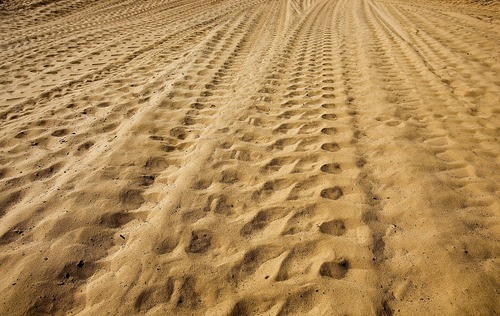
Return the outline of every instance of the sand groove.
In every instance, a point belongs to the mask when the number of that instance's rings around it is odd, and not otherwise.
[[[498,314],[499,198],[499,80],[498,45],[500,38],[498,3],[493,1],[443,0],[408,1],[350,0],[186,0],[154,1],[5,0],[0,3],[0,148],[0,268],[4,277],[0,283],[0,314],[19,315],[27,314],[272,315]]]

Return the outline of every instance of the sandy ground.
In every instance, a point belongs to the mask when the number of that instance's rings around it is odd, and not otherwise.
[[[500,162],[500,1],[378,0],[61,0],[1,1],[0,10],[0,315],[78,314],[87,315],[485,315],[500,315]]]

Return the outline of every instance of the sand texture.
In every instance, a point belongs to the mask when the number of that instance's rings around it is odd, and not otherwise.
[[[438,0],[2,0],[0,10],[0,315],[500,315],[500,1]]]

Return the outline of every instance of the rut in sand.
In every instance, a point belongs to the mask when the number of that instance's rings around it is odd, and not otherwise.
[[[0,260],[0,314],[19,315],[57,314],[242,315],[326,315],[499,314],[499,162],[500,40],[500,9],[498,1],[440,0],[189,0],[149,1],[7,0],[0,2]]]

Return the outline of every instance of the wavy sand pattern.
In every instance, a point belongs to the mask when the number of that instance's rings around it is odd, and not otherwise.
[[[0,2],[0,315],[76,314],[81,315],[401,315],[500,314],[500,179],[499,166],[500,140],[500,2],[465,0],[97,0],[5,0]]]

